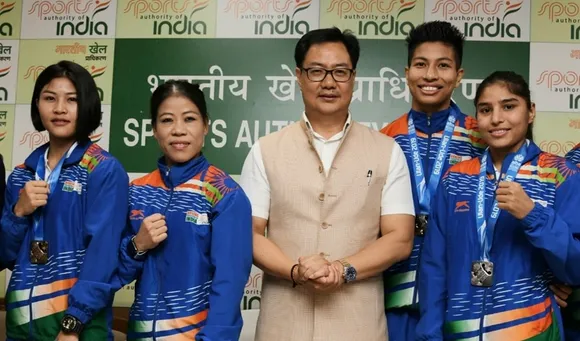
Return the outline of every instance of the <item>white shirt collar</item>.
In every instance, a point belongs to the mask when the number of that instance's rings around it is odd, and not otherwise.
[[[48,163],[48,153],[49,149],[48,147],[45,151],[44,155],[46,174],[50,174],[51,170]],[[66,154],[66,158],[70,157],[70,156],[78,144],[78,142],[75,142],[69,149]]]
[[[312,127],[304,110],[303,115],[302,115],[306,125],[316,139],[318,139],[322,141],[337,141],[341,139],[345,135],[346,131],[346,130],[351,123],[351,114],[349,110],[346,121],[341,132],[338,133],[328,139],[326,139],[316,132]]]

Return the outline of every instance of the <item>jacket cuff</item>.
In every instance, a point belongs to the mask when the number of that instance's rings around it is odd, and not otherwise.
[[[12,208],[9,213],[4,216],[8,218],[9,223],[3,226],[4,230],[14,237],[19,238],[23,238],[30,225],[31,218],[29,216],[19,217],[15,215]]]
[[[534,202],[534,207],[522,220],[522,222],[527,229],[533,230],[542,224],[546,219],[546,212],[547,208],[543,207],[540,203]]]
[[[79,307],[73,306],[69,306],[69,307],[66,312],[65,315],[70,315],[76,318],[84,325],[86,325],[92,318],[92,314],[91,314],[84,310]]]
[[[15,223],[16,224],[27,224],[30,218],[28,217],[30,216],[19,217],[15,215],[14,210],[15,205],[13,205],[10,210],[8,216],[11,222]]]

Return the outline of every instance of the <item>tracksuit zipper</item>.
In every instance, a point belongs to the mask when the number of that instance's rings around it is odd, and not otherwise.
[[[156,323],[158,319],[158,302],[160,298],[161,292],[161,283],[162,275],[160,270],[158,264],[156,264],[157,275],[158,279],[157,293],[154,311],[154,315],[152,331],[154,341],[156,340]],[[165,215],[171,203],[172,198],[174,191],[173,183],[170,187],[170,195],[166,206],[162,214]],[[168,179],[170,174],[170,169],[168,169],[165,174]]]

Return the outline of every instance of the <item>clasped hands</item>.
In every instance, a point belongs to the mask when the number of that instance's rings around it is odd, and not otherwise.
[[[316,292],[331,292],[336,290],[344,283],[343,274],[343,265],[338,261],[329,262],[323,253],[313,255],[304,257],[299,257],[298,262],[298,266],[295,266],[292,275],[296,284],[304,286],[310,290]]]

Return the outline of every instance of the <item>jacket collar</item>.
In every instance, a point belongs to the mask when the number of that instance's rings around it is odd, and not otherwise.
[[[527,147],[525,145],[526,151],[526,156],[523,160],[522,165],[527,163],[533,160],[538,157],[538,155],[542,152],[540,148],[533,142],[529,140],[526,140]],[[501,174],[505,174],[508,170],[509,166],[517,153],[518,152],[514,152],[508,154],[505,158],[502,164]],[[486,165],[486,170],[487,174],[494,175],[495,177],[495,169],[492,161],[490,152],[488,147],[485,152],[488,156],[488,161]]]
[[[78,142],[77,146],[73,150],[63,163],[63,168],[74,164],[78,164],[81,160],[86,151],[93,143],[90,140],[86,142]],[[48,142],[34,150],[26,159],[25,162],[26,167],[35,171],[38,164],[39,158],[45,154],[49,146],[49,142]]]
[[[452,100],[450,107],[444,110],[438,112],[432,113],[430,117],[425,113],[416,111],[412,109],[409,112],[410,117],[412,118],[415,126],[415,129],[424,133],[428,134],[432,134],[438,132],[443,131],[447,122],[449,116],[454,110],[457,114],[461,112],[456,104]]]
[[[184,163],[168,166],[164,156],[160,157],[158,160],[158,168],[161,174],[161,176],[164,182],[170,189],[186,182],[201,172],[209,166],[209,163],[203,154],[200,155]]]

